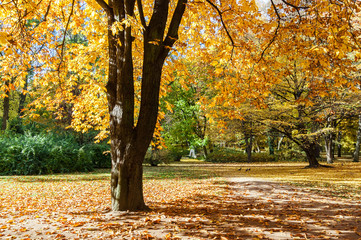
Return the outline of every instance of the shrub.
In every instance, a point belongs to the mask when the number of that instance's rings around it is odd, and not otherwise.
[[[286,149],[278,152],[276,152],[276,156],[279,161],[307,161],[306,157],[303,151],[296,149]]]
[[[187,155],[189,151],[186,149],[181,148],[177,147],[170,147],[168,152],[169,158],[170,160],[175,161],[180,161],[182,157]]]
[[[89,155],[89,157],[92,161],[94,167],[97,168],[110,168],[111,166],[111,162],[110,147],[106,142],[100,143],[94,143],[92,142],[87,144],[83,147],[85,152]]]
[[[87,153],[85,149],[77,143],[74,137],[69,134],[42,133],[34,134],[30,132],[25,132],[25,134],[6,134],[0,136],[0,173],[7,175],[13,174],[20,175],[27,175],[70,172],[79,171],[89,171],[93,169],[92,155]]]
[[[224,163],[233,162],[247,162],[247,154],[242,151],[226,148],[217,148],[212,151],[214,152],[209,153],[205,161],[212,162]],[[275,161],[275,157],[266,153],[252,153],[252,162],[266,162]]]

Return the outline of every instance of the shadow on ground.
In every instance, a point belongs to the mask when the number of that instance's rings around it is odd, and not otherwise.
[[[212,195],[196,195],[180,202],[171,202],[166,204],[161,208],[154,209],[155,213],[166,216],[154,225],[154,229],[164,228],[164,232],[169,232],[183,239],[187,238],[212,239],[361,239],[361,206],[360,202],[345,201],[321,196],[310,192],[278,183],[245,178],[231,179],[229,185],[221,186],[225,189],[225,193],[222,197],[216,193]],[[162,205],[159,203],[152,203],[156,206]],[[215,192],[218,187],[214,187]]]

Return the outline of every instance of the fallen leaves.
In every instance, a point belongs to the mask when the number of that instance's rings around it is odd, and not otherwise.
[[[171,178],[146,178],[144,185],[145,198],[152,211],[135,213],[129,212],[114,213],[109,211],[110,197],[108,175],[71,175],[15,177],[5,177],[0,180],[0,237],[5,239],[10,237],[22,239],[185,239],[277,239],[282,237],[290,239],[324,239],[328,236],[332,239],[342,238],[357,239],[361,230],[356,219],[361,216],[360,203],[329,198],[283,184],[263,182],[253,180],[228,183],[221,179]],[[254,167],[254,172],[259,171]]]

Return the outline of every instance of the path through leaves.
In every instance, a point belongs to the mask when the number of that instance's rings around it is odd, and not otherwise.
[[[109,207],[109,181],[107,175],[87,177],[75,175],[59,176],[53,177],[13,177],[1,179],[0,198],[0,239],[223,239],[361,239],[361,202],[321,196],[309,191],[283,184],[252,178],[212,179],[203,180],[185,179],[147,180],[145,184],[145,194],[148,204],[153,210],[149,212],[133,213],[129,212],[111,213]]]

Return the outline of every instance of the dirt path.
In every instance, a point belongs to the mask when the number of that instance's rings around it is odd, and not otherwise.
[[[121,212],[117,213],[107,212],[101,205],[99,210],[89,211],[82,211],[74,209],[72,213],[63,213],[54,211],[51,215],[43,215],[38,213],[23,215],[11,219],[0,213],[0,239],[219,239],[223,240],[232,239],[361,239],[361,202],[325,197],[306,190],[271,181],[245,177],[243,178],[233,178],[220,181],[216,180],[204,182],[199,181],[200,191],[185,198],[151,203],[153,211],[141,213]],[[200,190],[207,187],[207,191]]]
[[[247,210],[241,213],[243,219],[253,220],[253,224],[249,224],[245,223],[243,229],[250,233],[260,232],[260,238],[263,237],[267,239],[361,239],[361,202],[324,197],[306,190],[275,182],[260,179],[243,177],[245,178],[230,178],[230,188],[234,195],[234,200],[245,209],[244,204],[248,205]]]

